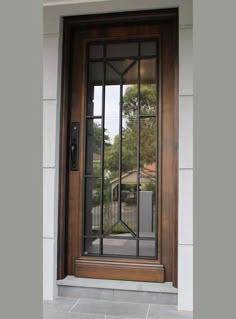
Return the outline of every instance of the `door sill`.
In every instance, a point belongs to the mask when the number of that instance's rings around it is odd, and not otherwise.
[[[131,281],[123,280],[101,279],[87,278],[80,278],[73,276],[68,276],[61,280],[57,280],[57,286],[65,286],[85,288],[94,288],[118,290],[137,291],[159,293],[163,293],[175,294],[179,291],[177,288],[173,287],[172,282],[165,282],[161,283],[153,282]]]

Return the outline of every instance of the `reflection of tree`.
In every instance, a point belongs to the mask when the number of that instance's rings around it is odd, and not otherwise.
[[[126,172],[136,168],[137,166],[137,122],[138,96],[137,85],[131,85],[126,90],[123,99],[123,120],[126,124],[122,131],[122,172]],[[155,131],[156,123],[155,118],[146,118],[140,120],[140,168],[145,164],[150,164],[155,162]],[[156,104],[156,89],[155,85],[150,85],[141,85],[140,100],[140,110],[141,114],[145,114],[146,116],[155,114]],[[113,144],[106,147],[105,152],[105,167],[115,175],[115,172],[118,172],[119,144],[119,135],[115,135]]]
[[[156,193],[155,195],[156,187],[155,182],[151,181],[153,182],[148,183],[144,186],[144,190],[147,191],[152,191],[153,197],[152,196],[153,202],[154,204],[155,200],[156,195],[155,197]]]
[[[131,85],[126,88],[123,99],[123,110],[122,114],[123,118],[122,139],[122,175],[137,168],[138,116],[138,96],[137,85]],[[117,219],[117,196],[114,190],[118,191],[116,185],[113,189],[114,181],[111,180],[118,178],[119,166],[119,156],[120,136],[116,135],[111,143],[108,131],[104,131],[104,164],[103,197],[103,226],[104,230],[108,230]],[[140,118],[140,169],[145,165],[155,163],[155,148],[156,136],[155,132],[156,126],[156,119],[152,117],[147,117],[150,115],[155,115],[156,107],[156,89],[155,85],[150,84],[141,85],[140,98],[140,114],[145,115],[145,118]],[[134,231],[136,226],[135,222],[136,206],[137,197],[136,196],[136,181],[129,184],[124,183],[121,187],[121,195],[126,192],[130,194],[124,200],[126,213],[125,221]],[[101,155],[102,126],[94,122],[93,131],[93,152]],[[100,204],[101,188],[101,179],[95,178],[93,188],[93,200],[92,202],[94,210]],[[155,182],[150,179],[150,183],[146,181],[143,190],[153,191],[153,203],[155,199]],[[97,162],[93,161],[93,172],[96,176],[100,176],[101,160]],[[118,225],[111,232],[116,233],[128,232],[122,227]],[[136,174],[134,171],[132,174]]]
[[[140,87],[140,108],[141,114],[149,115],[153,115],[155,111],[156,107],[156,85],[154,84],[142,84]],[[123,115],[128,118],[129,117],[135,117],[137,113],[138,105],[138,89],[137,85],[131,85],[133,86],[128,86],[125,92],[125,94],[123,98]]]
[[[93,124],[93,131],[92,140],[93,146],[91,149],[93,152],[92,156],[98,156],[98,159],[96,160],[93,159],[93,176],[95,176],[99,177],[101,174],[101,155],[102,132],[102,128],[100,123],[94,121]],[[100,203],[101,180],[98,178],[94,178],[93,183],[93,188],[92,186],[93,192],[92,204],[94,208],[95,207],[99,205]],[[105,145],[109,145],[109,137],[106,130],[105,129],[104,136],[104,143]]]
[[[93,152],[97,154],[101,155],[101,150],[102,132],[102,128],[100,124],[96,122],[93,122]],[[106,144],[108,143],[109,145],[109,137],[105,129],[104,136],[104,143]]]

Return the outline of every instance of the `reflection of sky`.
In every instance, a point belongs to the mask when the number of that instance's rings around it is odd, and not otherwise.
[[[105,102],[105,127],[107,131],[105,132],[109,135],[110,139],[110,142],[113,143],[113,138],[114,140],[115,135],[119,134],[119,114],[120,86],[118,85],[108,85],[107,87],[106,85]],[[95,86],[94,91],[94,115],[101,115],[102,101],[102,86]],[[123,88],[123,96],[125,92],[125,91],[128,86],[129,85],[124,85]],[[125,127],[125,121],[123,118],[123,127]]]

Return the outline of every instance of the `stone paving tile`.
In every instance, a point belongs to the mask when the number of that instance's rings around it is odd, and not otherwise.
[[[129,317],[136,318],[146,318],[149,305],[147,304],[143,304],[127,302],[121,302],[107,301],[88,299],[80,299],[79,303],[73,308],[72,312],[92,314],[110,316],[117,316],[131,318]]]
[[[133,302],[137,303],[154,304],[168,304],[176,305],[177,303],[177,295],[175,294],[165,294],[167,295],[156,293],[139,292],[131,291],[126,291],[114,290],[113,294],[114,294],[113,300],[116,301]]]
[[[177,306],[163,305],[150,305],[150,309],[149,310],[147,319],[193,319],[193,313],[188,311],[178,311]]]
[[[105,319],[105,316],[90,315],[86,314],[71,313],[67,312],[62,313],[52,312],[45,312],[43,318],[44,319]]]
[[[178,311],[177,306],[169,305],[135,303],[135,302],[106,301],[102,300],[83,298],[79,300],[74,298],[59,297],[56,301],[44,301],[44,314],[43,319],[132,319],[179,319],[193,319],[193,313],[185,311]]]
[[[44,308],[44,312],[67,312],[75,305],[78,300],[79,299],[63,298],[59,298],[53,301],[44,301],[43,308]]]
[[[114,301],[114,291],[109,289],[96,289],[92,288],[74,287],[63,287],[63,293],[67,293],[66,294],[70,293],[70,296],[73,298],[79,298],[90,299]]]

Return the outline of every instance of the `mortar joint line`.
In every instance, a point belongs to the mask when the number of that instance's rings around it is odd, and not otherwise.
[[[78,304],[80,300],[80,297],[77,301],[72,307],[69,311],[69,313],[72,312],[72,311],[76,306]]]
[[[150,310],[151,304],[149,304],[147,312],[146,319],[148,319],[149,312]]]

